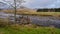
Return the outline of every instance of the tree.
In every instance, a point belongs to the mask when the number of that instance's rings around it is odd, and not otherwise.
[[[17,8],[20,7],[23,2],[26,2],[23,0],[11,0],[7,1],[9,0],[4,0],[4,2],[8,4],[10,6],[14,8],[15,12],[14,12],[15,24],[16,22],[16,16]]]

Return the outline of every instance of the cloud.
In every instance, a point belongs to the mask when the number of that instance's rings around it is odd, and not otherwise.
[[[60,0],[27,0],[29,1],[25,0],[28,1],[23,5],[28,7],[31,8],[55,8],[60,6],[60,1],[59,3]]]
[[[60,6],[60,0],[25,0],[26,2],[21,5],[31,8],[59,8]],[[10,3],[13,3],[13,0],[7,0],[5,1],[10,1]],[[1,1],[3,2],[5,0],[0,0]],[[6,4],[8,4],[7,2]]]

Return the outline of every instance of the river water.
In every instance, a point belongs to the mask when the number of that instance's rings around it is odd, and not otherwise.
[[[46,17],[40,16],[28,16],[30,19],[33,25],[34,24],[42,26],[53,26],[59,28],[60,28],[60,18],[58,18],[51,16]],[[10,16],[14,16],[14,14],[9,14],[2,12],[0,12],[0,18],[6,18]],[[10,18],[14,20],[14,17],[10,17]],[[18,17],[23,15],[16,15]]]

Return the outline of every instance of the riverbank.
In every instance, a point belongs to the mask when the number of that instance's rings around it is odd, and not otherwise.
[[[38,27],[36,28],[24,26],[23,27],[18,25],[17,26],[11,25],[13,26],[5,27],[1,28],[0,26],[0,34],[60,34],[60,29],[55,28],[51,27]]]

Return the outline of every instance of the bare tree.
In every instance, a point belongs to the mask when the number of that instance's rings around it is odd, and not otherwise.
[[[15,24],[16,22],[16,16],[17,8],[20,7],[23,2],[26,2],[23,0],[8,0],[10,1],[4,0],[5,4],[6,3],[13,8],[14,8],[14,12]]]

